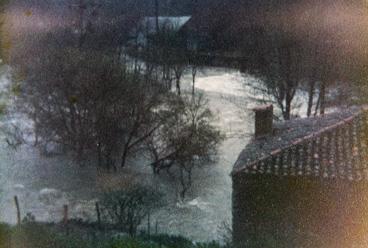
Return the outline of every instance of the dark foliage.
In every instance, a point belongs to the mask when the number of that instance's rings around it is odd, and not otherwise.
[[[132,236],[137,235],[137,230],[139,226],[146,217],[162,205],[162,195],[156,191],[149,188],[139,186],[132,186],[131,188],[123,190],[112,191],[104,194],[101,200],[101,204],[104,212],[109,221],[110,221],[118,228],[122,231],[128,233]]]

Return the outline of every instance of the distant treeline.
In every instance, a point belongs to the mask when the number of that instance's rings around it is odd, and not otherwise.
[[[71,0],[49,1],[27,0],[15,0],[10,3],[13,5],[26,7],[46,11],[52,11],[56,10],[60,14],[65,13],[65,10],[71,9],[69,7],[80,3],[80,1],[86,4],[93,4],[100,5],[108,14],[115,15],[123,14],[127,12],[131,12],[137,10],[142,14],[146,16],[155,16],[155,0],[103,0],[105,1],[97,0]],[[198,0],[158,0],[159,8],[159,15],[164,16],[184,16],[191,15],[197,7],[207,6],[208,0],[197,3]]]

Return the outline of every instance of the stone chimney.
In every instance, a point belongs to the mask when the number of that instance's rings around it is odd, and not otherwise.
[[[255,138],[263,137],[264,136],[272,133],[273,127],[273,105],[269,104],[271,105],[265,105],[254,108],[253,110],[255,113]]]

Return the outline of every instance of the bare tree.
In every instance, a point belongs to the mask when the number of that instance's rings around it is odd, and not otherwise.
[[[188,60],[190,71],[191,71],[192,81],[192,94],[194,97],[195,93],[195,86],[197,74],[201,64],[200,63],[200,58],[199,54],[198,49],[194,49],[193,51],[188,51],[189,57],[189,62]]]
[[[184,41],[178,32],[177,27],[170,25],[165,25],[163,24],[158,33],[153,34],[149,37],[150,41],[149,43],[150,47],[146,50],[151,51],[148,55],[148,61],[151,61],[162,66],[162,79],[167,82],[169,90],[171,90],[173,80],[175,80],[175,88],[178,95],[181,95],[181,79],[184,73],[188,66],[189,62],[189,54],[185,46]]]
[[[311,116],[313,107],[323,115],[328,104],[327,96],[331,85],[351,83],[366,61],[367,54],[364,49],[367,39],[367,33],[365,29],[366,17],[364,13],[365,7],[359,2],[349,3],[341,1],[326,1],[318,3],[317,7],[313,1],[307,1],[302,5],[290,5],[276,1],[270,2],[268,7],[273,9],[272,13],[264,10],[264,6],[258,11],[249,14],[248,22],[252,35],[244,38],[243,50],[246,60],[245,68],[251,73],[260,77],[267,89],[266,94],[270,94],[281,110],[285,119],[289,119],[292,103],[297,90],[306,90],[308,94],[307,115]],[[333,16],[337,13],[345,13],[337,22],[325,16]]]
[[[45,142],[54,142],[66,147],[74,153],[79,161],[96,150],[98,157],[98,161],[108,167],[115,166],[116,156],[121,156],[122,160],[121,164],[125,165],[126,157],[138,151],[145,138],[153,132],[157,124],[154,110],[160,103],[160,96],[165,92],[160,84],[149,76],[145,76],[143,71],[138,70],[132,71],[128,70],[126,65],[122,64],[115,59],[113,54],[92,50],[86,50],[73,47],[73,42],[64,42],[65,47],[58,47],[59,39],[68,36],[63,32],[59,34],[48,34],[42,38],[36,39],[36,43],[28,44],[34,55],[25,60],[23,56],[14,58],[14,67],[18,73],[24,73],[25,78],[21,86],[22,90],[18,100],[22,109],[32,118],[38,130],[38,136]]]
[[[261,79],[260,83],[264,84],[260,86],[250,85],[255,86],[256,92],[270,96],[269,100],[276,104],[281,111],[282,115],[285,120],[289,120],[291,117],[292,106],[295,95],[304,77],[302,73],[302,62],[300,59],[303,52],[303,47],[301,47],[293,37],[286,37],[276,32],[267,32],[264,30],[259,30],[257,37],[257,47],[254,52],[255,54],[253,58],[257,61],[249,71]]]
[[[120,230],[127,233],[132,236],[137,234],[138,227],[147,216],[162,205],[163,203],[161,194],[149,188],[140,186],[132,186],[131,188],[107,192],[102,198],[102,202],[103,211],[110,222],[111,222]]]
[[[155,18],[156,20],[155,19],[156,26],[155,24],[156,28],[156,32],[157,34],[160,30],[159,23],[159,0],[154,0],[155,2]]]
[[[216,159],[217,147],[223,137],[221,133],[211,124],[213,117],[211,112],[207,107],[207,103],[202,94],[194,97],[182,96],[184,97],[174,97],[169,101],[167,106],[162,110],[162,114],[166,120],[163,126],[159,128],[147,143],[151,157],[153,161],[151,165],[155,173],[159,173],[163,170],[173,177],[177,177],[181,185],[181,190],[180,194],[183,199],[187,191],[192,184],[192,173],[194,168],[207,163],[212,162]]]

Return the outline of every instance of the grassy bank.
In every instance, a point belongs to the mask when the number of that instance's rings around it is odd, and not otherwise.
[[[126,235],[108,232],[98,231],[89,229],[85,230],[63,227],[59,225],[36,223],[26,223],[19,226],[9,226],[5,224],[0,224],[0,248],[223,248],[218,243],[195,243],[182,237],[163,235],[146,235],[142,234],[135,237],[130,237]]]

